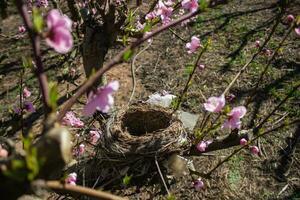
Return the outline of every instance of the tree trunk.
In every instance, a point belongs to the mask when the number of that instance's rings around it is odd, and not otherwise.
[[[108,50],[109,44],[108,39],[105,34],[103,30],[99,29],[94,29],[90,27],[86,26],[86,31],[84,36],[83,47],[83,62],[85,73],[87,78],[89,77],[95,72],[103,66],[105,56]],[[99,86],[103,85],[104,84],[103,80],[104,78],[103,77],[100,79],[94,84],[93,89],[95,89]]]

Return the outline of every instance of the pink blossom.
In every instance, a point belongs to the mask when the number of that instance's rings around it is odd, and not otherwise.
[[[152,11],[153,12],[148,13],[145,17],[146,20],[152,20],[157,17],[156,13]]]
[[[95,15],[97,13],[97,9],[96,8],[92,8],[91,10],[93,15]]]
[[[55,49],[58,53],[66,53],[70,51],[73,45],[73,39],[71,33],[72,21],[66,16],[61,14],[58,10],[54,9],[48,13],[47,18],[47,25],[49,30],[48,35],[46,39],[46,43],[51,47]]]
[[[261,41],[257,40],[255,42],[255,47],[258,48],[260,47],[260,42]]]
[[[80,119],[76,117],[74,113],[72,111],[68,111],[70,112],[67,112],[62,121],[62,124],[65,125],[71,126],[73,127],[80,128],[84,126],[84,124]]]
[[[202,141],[197,144],[196,148],[201,152],[205,152],[207,147],[212,143],[212,140],[208,140],[206,141]]]
[[[102,133],[99,131],[95,130],[91,130],[89,133],[89,140],[93,145],[97,144],[98,141]]]
[[[159,17],[160,15],[161,21],[162,19],[163,24],[166,24],[170,22],[171,21],[170,16],[172,15],[173,9],[172,7],[168,7],[161,1],[159,1],[158,4],[158,8],[156,13]]]
[[[0,146],[0,158],[6,158],[8,155],[8,151],[6,149],[2,148],[1,144]]]
[[[19,33],[23,33],[27,30],[26,29],[24,25],[20,26],[18,28]]]
[[[84,144],[80,144],[78,150],[80,151],[78,151],[81,156],[84,152],[85,150],[85,145]]]
[[[76,156],[80,156],[84,154],[85,150],[85,145],[84,144],[80,144],[77,148],[73,149],[73,154]]]
[[[74,172],[72,173],[70,173],[65,180],[65,183],[68,184],[72,185],[76,185],[77,178],[77,174]]]
[[[183,0],[181,3],[182,7],[185,9],[190,11],[191,12],[196,12],[198,8],[198,1],[196,0]]]
[[[205,110],[211,112],[220,112],[225,105],[225,99],[224,95],[219,96],[221,97],[210,97],[204,105]]]
[[[78,3],[79,8],[83,8],[87,5],[83,2],[78,2]]]
[[[188,49],[188,53],[190,54],[196,52],[199,47],[201,47],[200,39],[198,37],[194,36],[192,36],[191,40],[192,41],[186,44],[186,48]]]
[[[168,0],[164,2],[166,6],[173,6],[174,4],[174,0]]]
[[[203,64],[199,64],[198,67],[199,70],[203,70],[205,67],[205,65]]]
[[[239,129],[241,127],[241,123],[240,119],[245,115],[247,110],[246,109],[244,106],[240,106],[233,108],[229,114],[228,115],[228,119],[226,119],[222,127],[222,128]]]
[[[193,185],[196,191],[200,191],[204,186],[204,184],[202,180],[200,179],[196,179],[198,180],[193,181]]]
[[[272,51],[268,49],[264,49],[264,51],[262,52],[264,52],[266,56],[271,56],[272,55]]]
[[[29,91],[27,87],[24,87],[23,92],[23,97],[26,98],[30,97],[31,96],[31,92]]]
[[[105,86],[98,88],[94,95],[94,93],[92,92],[90,93],[88,98],[88,102],[84,108],[83,113],[84,115],[88,116],[93,115],[93,114],[96,110],[100,111],[104,113],[107,113],[112,106],[113,106],[114,100],[112,96],[112,93],[118,90],[119,86],[119,82],[117,81],[112,81]]]
[[[240,141],[240,145],[243,146],[247,145],[248,141],[244,138],[241,138]]]
[[[290,15],[287,16],[287,20],[290,24],[291,23],[295,20],[294,16],[290,14]]]
[[[300,24],[299,26],[295,28],[295,31],[298,36],[300,36]]]
[[[256,146],[252,146],[251,145],[250,150],[253,155],[258,155],[259,153],[260,152],[258,147]]]

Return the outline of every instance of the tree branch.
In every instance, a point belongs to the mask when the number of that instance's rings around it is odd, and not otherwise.
[[[36,65],[35,71],[35,75],[37,76],[40,88],[42,94],[42,98],[44,106],[44,115],[47,116],[47,115],[51,110],[50,106],[49,105],[49,100],[48,83],[46,75],[44,72],[44,70],[41,56],[40,45],[40,36],[34,31],[32,23],[29,17],[27,7],[23,0],[16,0],[16,5],[19,12],[21,16],[22,17],[27,31],[32,45],[33,50],[33,54]]]
[[[120,197],[109,193],[81,186],[66,184],[64,184],[59,181],[46,181],[44,184],[44,186],[53,190],[57,192],[70,193],[84,195],[95,198],[103,200],[127,200],[127,198]]]
[[[75,104],[77,99],[93,86],[93,82],[94,84],[104,73],[123,61],[123,56],[129,51],[131,51],[149,39],[157,35],[165,30],[178,24],[200,13],[200,10],[196,11],[197,12],[187,14],[178,19],[173,21],[166,25],[160,27],[155,30],[150,34],[136,41],[124,49],[118,54],[113,58],[105,65],[101,68],[87,80],[71,98],[67,101],[65,105],[60,112],[58,116],[58,121],[61,121],[64,116],[69,109]]]

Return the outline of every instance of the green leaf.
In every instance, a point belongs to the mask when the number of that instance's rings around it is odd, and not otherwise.
[[[123,179],[122,181],[124,185],[124,186],[128,186],[129,185],[132,178],[132,176],[128,176],[126,173],[126,175]]]
[[[39,33],[42,32],[43,26],[44,26],[44,22],[42,14],[40,10],[34,7],[33,10],[33,24],[35,31]]]
[[[53,82],[50,82],[49,85],[49,102],[50,106],[54,111],[57,107],[58,93],[57,84]]]
[[[133,56],[133,51],[130,49],[128,50],[124,53],[123,58],[126,62],[127,61]]]

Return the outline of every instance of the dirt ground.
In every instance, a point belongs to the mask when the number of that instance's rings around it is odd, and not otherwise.
[[[194,35],[198,35],[203,43],[209,39],[212,45],[200,61],[205,65],[205,70],[198,70],[194,78],[193,83],[182,106],[182,110],[201,115],[200,120],[204,112],[202,104],[208,97],[220,95],[236,73],[247,61],[256,50],[254,44],[256,40],[263,40],[270,31],[278,11],[274,5],[275,1],[254,0],[250,1],[232,0],[227,4],[214,7],[199,15],[194,23],[187,26],[178,26],[172,29],[176,36],[169,30],[156,37],[148,48],[146,43],[137,52],[145,48],[147,49],[136,58],[135,68],[136,90],[133,101],[146,100],[149,95],[155,92],[165,90],[177,95],[182,91],[186,80],[185,67],[188,63],[193,63],[196,57],[186,53],[185,44]],[[203,179],[205,186],[203,190],[197,191],[193,188],[191,176],[176,177],[163,170],[170,192],[178,199],[246,199],[266,200],[281,199],[293,200],[300,199],[300,156],[299,127],[294,126],[279,130],[266,137],[262,138],[258,143],[262,152],[261,156],[253,156],[245,149],[215,171],[210,179]],[[11,138],[16,141],[20,141],[20,127],[13,124],[12,110],[17,101],[19,78],[21,61],[20,56],[30,55],[30,50],[26,34],[23,39],[14,37],[12,33],[17,34],[17,27],[22,23],[16,13],[1,22],[0,49],[0,134]],[[247,130],[257,123],[273,109],[285,96],[292,87],[293,83],[300,80],[300,39],[293,32],[288,38],[277,57],[273,62],[267,74],[254,97],[254,101],[250,106],[244,120],[242,129]],[[66,57],[56,54],[50,49],[43,46],[44,62],[49,80],[59,82],[60,106],[74,93],[76,86],[82,84],[85,79],[80,55]],[[166,199],[167,194],[155,166],[148,174],[131,182],[127,187],[122,186],[122,178],[115,187],[105,188],[113,193],[133,199]],[[260,55],[241,76],[235,85],[229,92],[237,97],[230,102],[230,106],[242,105],[246,99],[267,62],[268,56]],[[120,80],[120,88],[116,95],[116,109],[127,105],[132,89],[131,66],[129,62],[119,65],[107,73],[108,80]],[[300,90],[286,104],[280,108],[266,126],[266,128],[281,122],[300,118]],[[206,173],[235,148],[231,148],[206,154],[201,156],[187,158],[193,160],[197,171]],[[39,132],[42,113],[41,105],[37,101],[36,106],[38,112],[25,114],[25,127],[34,124],[33,132]],[[30,70],[25,70],[24,81],[26,85],[33,92],[32,101],[39,96],[37,81]],[[274,50],[288,28],[283,20],[276,31],[267,48]],[[294,1],[286,12],[296,15],[300,13],[300,1]],[[82,97],[73,109],[75,113],[80,114],[85,97]],[[107,55],[107,61],[120,50],[121,46],[117,45]],[[77,72],[76,77],[68,77],[66,71],[73,66]],[[72,131],[75,135],[76,129]]]

